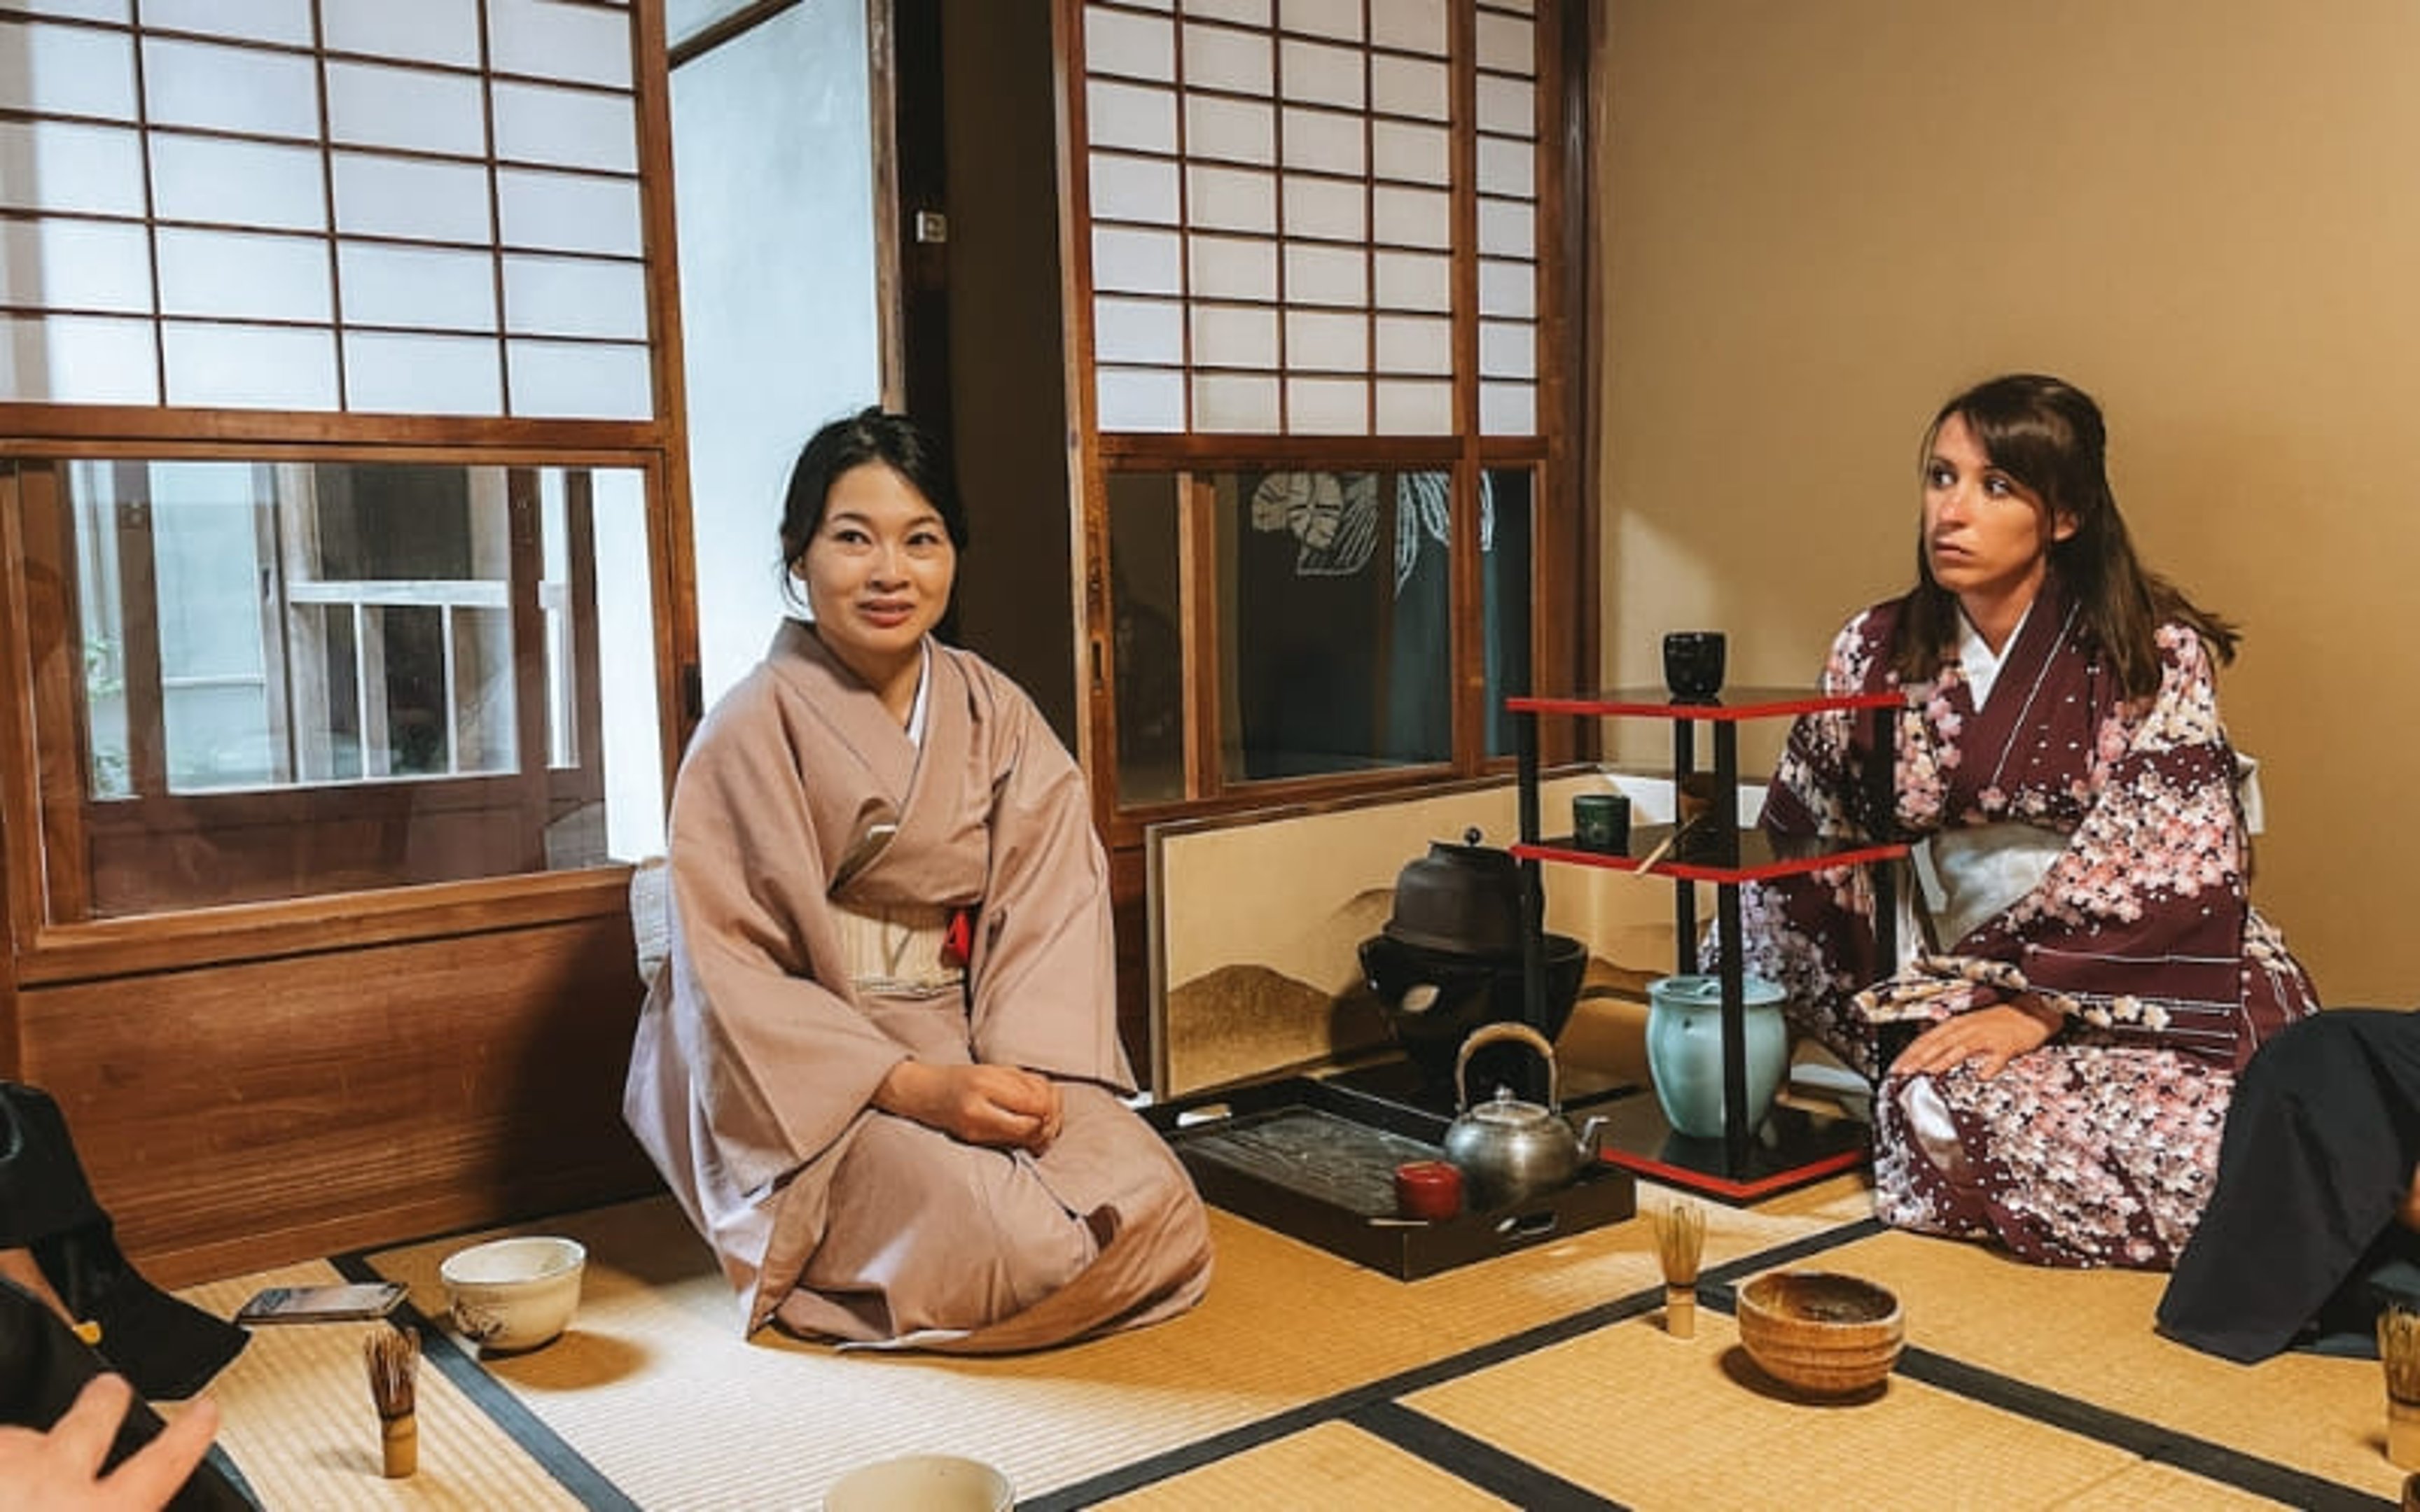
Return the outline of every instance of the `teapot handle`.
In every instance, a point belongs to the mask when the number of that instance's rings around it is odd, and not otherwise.
[[[1501,1020],[1479,1027],[1464,1041],[1455,1063],[1454,1085],[1457,1096],[1457,1113],[1467,1111],[1470,1100],[1466,1082],[1466,1066],[1475,1051],[1490,1043],[1511,1041],[1526,1043],[1544,1059],[1547,1074],[1547,1104],[1550,1112],[1559,1107],[1557,1063],[1552,1043],[1542,1033],[1526,1024]]]

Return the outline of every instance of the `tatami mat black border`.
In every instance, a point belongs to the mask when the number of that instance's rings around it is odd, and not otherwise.
[[[1621,1512],[1623,1506],[1434,1418],[1393,1401],[1381,1401],[1347,1414],[1345,1421],[1528,1512]]]
[[[641,1512],[638,1504],[543,1422],[502,1382],[408,1301],[392,1318],[420,1330],[423,1358],[443,1375],[589,1512]],[[386,1280],[365,1254],[356,1252],[333,1257],[331,1264],[349,1281]]]

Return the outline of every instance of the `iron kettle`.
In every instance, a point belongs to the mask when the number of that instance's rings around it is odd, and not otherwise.
[[[1499,1022],[1480,1027],[1464,1041],[1455,1067],[1457,1114],[1442,1141],[1446,1158],[1462,1170],[1471,1208],[1481,1211],[1505,1208],[1570,1183],[1597,1156],[1606,1120],[1592,1117],[1576,1134],[1559,1112],[1553,1046],[1545,1037],[1524,1023]],[[1474,1050],[1504,1040],[1526,1043],[1540,1054],[1547,1067],[1547,1107],[1518,1100],[1501,1088],[1493,1099],[1472,1105],[1466,1083],[1467,1066]]]

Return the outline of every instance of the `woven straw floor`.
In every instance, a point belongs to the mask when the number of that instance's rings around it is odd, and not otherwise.
[[[724,1283],[667,1200],[570,1214],[528,1229],[573,1234],[592,1255],[580,1314],[569,1334],[537,1351],[486,1358],[440,1332],[421,1375],[421,1473],[383,1481],[354,1324],[266,1329],[213,1390],[227,1416],[222,1442],[267,1507],[810,1507],[850,1467],[913,1451],[973,1455],[1001,1466],[1032,1507],[1941,1506],[2046,1507],[2391,1506],[2403,1478],[2384,1457],[2382,1382],[2376,1363],[2293,1355],[2248,1370],[2206,1359],[2150,1334],[2158,1277],[2028,1270],[1978,1247],[1881,1231],[1854,1176],[1745,1210],[1712,1205],[1697,1337],[1666,1334],[1649,1211],[1669,1198],[1643,1185],[1639,1218],[1408,1284],[1355,1266],[1222,1211],[1213,1211],[1220,1266],[1208,1302],[1187,1318],[1141,1333],[1007,1361],[843,1353],[767,1335],[743,1342]],[[1909,1317],[1909,1352],[1883,1393],[1848,1404],[1812,1404],[1777,1394],[1744,1357],[1728,1312],[1732,1285],[1782,1263],[1852,1271],[1897,1288]],[[227,1313],[257,1284],[378,1273],[410,1283],[420,1312],[442,1317],[437,1264],[464,1236],[198,1288],[188,1296]]]

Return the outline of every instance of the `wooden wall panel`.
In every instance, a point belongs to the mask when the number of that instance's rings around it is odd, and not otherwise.
[[[655,1177],[618,1117],[623,1076],[640,995],[627,918],[605,917],[454,938],[26,989],[19,999],[23,1076],[59,1100],[92,1182],[129,1253],[156,1281],[174,1286],[302,1258],[622,1197],[653,1188]]]

